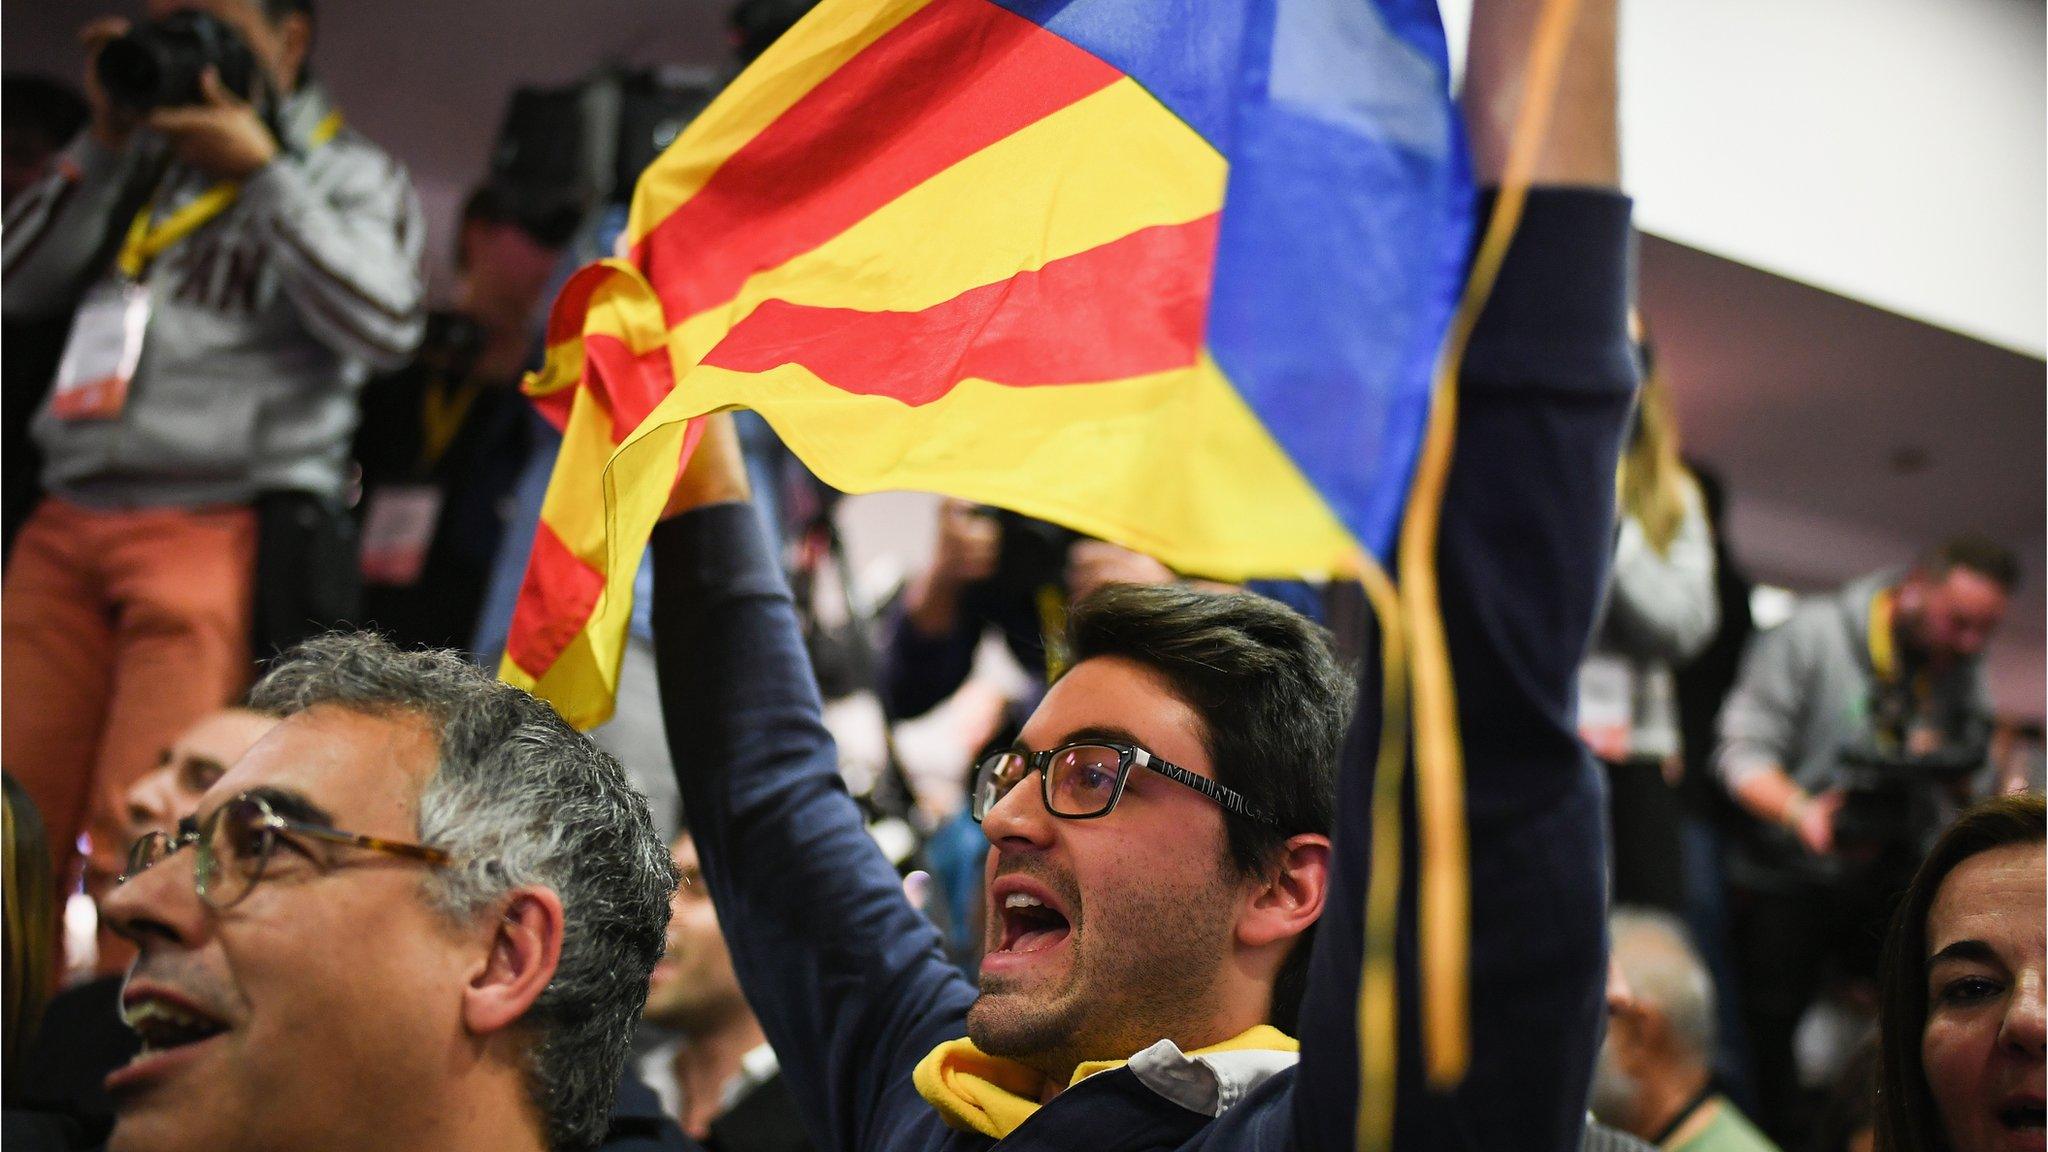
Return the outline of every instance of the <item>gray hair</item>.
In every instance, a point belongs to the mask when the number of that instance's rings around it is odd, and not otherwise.
[[[520,886],[548,887],[560,897],[565,921],[560,960],[552,980],[521,1022],[533,1033],[528,1080],[554,1149],[594,1148],[603,1138],[631,1035],[647,996],[649,976],[664,947],[669,901],[678,881],[669,852],[654,831],[648,808],[614,759],[531,694],[499,682],[452,651],[404,651],[372,633],[334,633],[307,641],[280,656],[250,694],[251,708],[286,716],[323,704],[366,714],[411,714],[425,719],[437,734],[438,764],[419,798],[418,836],[456,857],[425,880],[427,900],[458,923],[474,922]]]
[[[1685,1054],[1703,1065],[1711,1061],[1716,1038],[1715,995],[1710,975],[1690,941],[1689,933],[1682,921],[1667,912],[1627,907],[1616,909],[1610,920],[1614,954],[1635,998],[1658,1009],[1665,1016]]]

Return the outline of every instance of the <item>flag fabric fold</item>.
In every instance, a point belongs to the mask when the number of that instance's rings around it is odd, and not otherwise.
[[[565,436],[502,670],[586,727],[607,717],[629,614],[633,570],[688,441],[690,419],[729,406],[754,408],[822,479],[846,491],[919,488],[1012,508],[1153,554],[1177,570],[1222,579],[1349,576],[1390,557],[1429,404],[1429,376],[1461,278],[1472,196],[1433,3],[1323,0],[828,0],[735,81],[641,177],[619,257],[587,267],[564,288],[550,320],[547,361],[528,389]]]
[[[565,286],[550,318],[547,361],[527,390],[565,434],[501,671],[585,728],[609,717],[640,555],[705,413],[751,407],[820,478],[841,490],[924,489],[1005,507],[1131,547],[1192,576],[1362,579],[1382,624],[1385,695],[1360,1010],[1360,1148],[1385,1148],[1391,1135],[1395,1056],[1394,953],[1405,788],[1419,797],[1423,927],[1434,949],[1423,987],[1431,1083],[1454,1082],[1465,1060],[1462,796],[1442,638],[1413,609],[1433,602],[1434,509],[1416,466],[1437,405],[1427,473],[1448,468],[1445,335],[1465,282],[1474,195],[1434,0],[827,0],[736,80],[641,177],[617,258],[588,266]],[[1410,731],[1421,754],[1408,777]]]

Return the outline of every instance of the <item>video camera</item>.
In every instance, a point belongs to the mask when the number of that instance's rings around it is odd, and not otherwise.
[[[1902,854],[1916,861],[1945,818],[1938,793],[1955,788],[1988,762],[1988,744],[1978,738],[1927,754],[1913,755],[1868,744],[1844,746],[1838,750],[1837,758],[1844,801],[1834,820],[1835,843],[1846,853],[1871,855]]]
[[[141,25],[102,46],[94,66],[98,82],[110,101],[126,111],[142,115],[158,108],[191,105],[205,102],[200,80],[207,67],[215,68],[224,87],[244,100],[253,100],[260,75],[253,53],[232,26],[205,12],[181,11]]]
[[[540,235],[558,232],[562,221],[580,222],[605,205],[628,203],[638,175],[718,93],[726,77],[709,68],[668,68],[633,70],[608,68],[563,87],[520,87],[511,96],[490,160],[490,182],[506,193],[521,224]]]

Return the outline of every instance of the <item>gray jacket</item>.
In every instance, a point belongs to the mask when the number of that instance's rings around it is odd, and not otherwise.
[[[1581,728],[1594,711],[1610,710],[1617,701],[1609,700],[1605,709],[1595,706],[1595,697],[1625,697],[1628,727],[1628,760],[1662,760],[1682,752],[1674,673],[1710,643],[1720,624],[1712,530],[1697,485],[1685,485],[1685,513],[1669,546],[1661,554],[1651,545],[1637,519],[1624,515],[1618,526],[1611,579],[1596,641],[1580,672]]]
[[[1838,752],[1845,746],[1867,744],[1871,738],[1871,702],[1878,683],[1867,641],[1871,603],[1878,591],[1898,584],[1904,574],[1895,571],[1868,576],[1827,595],[1804,598],[1786,623],[1754,637],[1745,653],[1739,677],[1720,713],[1715,768],[1731,789],[1756,773],[1779,767],[1810,795],[1842,783]],[[1929,684],[1920,719],[1959,740],[1970,738],[1992,713],[1988,685],[1980,660],[1961,661]],[[1779,863],[1792,864],[1793,854],[1787,851]]]
[[[286,151],[244,184],[234,205],[154,260],[144,275],[153,308],[126,407],[113,421],[67,421],[41,409],[31,429],[46,455],[45,486],[65,498],[99,506],[198,505],[246,502],[261,492],[289,489],[335,498],[342,491],[359,389],[371,368],[394,368],[407,361],[423,330],[421,255],[424,229],[418,201],[401,166],[346,127],[322,143],[319,128],[332,111],[318,86],[308,85],[285,103],[278,116]],[[162,172],[155,208],[159,220],[211,187],[214,179],[166,161],[166,142],[139,130],[123,152],[108,151],[86,134],[68,148],[56,173],[25,195],[7,223],[4,240],[5,312],[11,319],[65,315],[94,282],[121,277],[111,257],[154,173]]]

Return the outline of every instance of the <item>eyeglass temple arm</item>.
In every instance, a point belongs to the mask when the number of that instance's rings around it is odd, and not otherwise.
[[[1135,749],[1137,763],[1197,790],[1228,810],[1244,817],[1266,823],[1274,823],[1270,817],[1252,806],[1243,795],[1211,779],[1152,756],[1143,749]]]
[[[280,826],[290,831],[329,842],[353,846],[434,863],[447,863],[450,859],[449,854],[443,850],[424,845],[395,841],[298,822],[280,817],[278,821]]]

